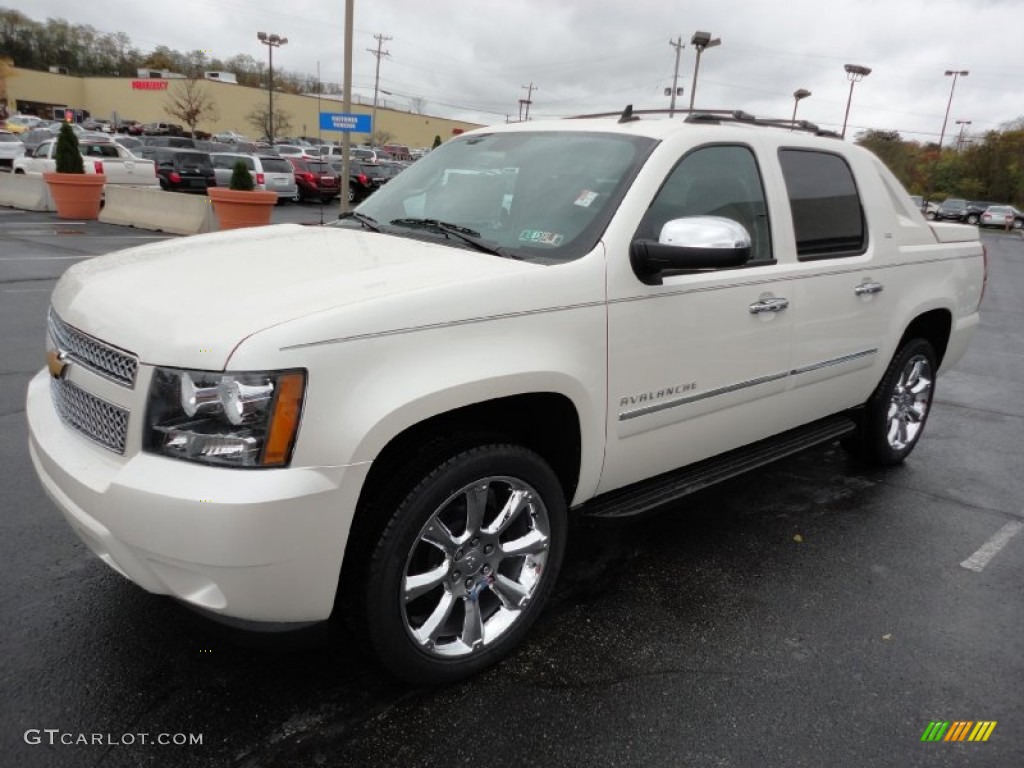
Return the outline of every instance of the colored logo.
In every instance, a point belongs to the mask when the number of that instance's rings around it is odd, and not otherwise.
[[[921,742],[934,742],[938,741],[957,742],[969,741],[974,742],[988,741],[998,721],[932,721],[921,735]]]
[[[67,353],[61,350],[49,350],[47,354],[47,365],[50,375],[55,379],[59,379],[63,378],[69,365]]]

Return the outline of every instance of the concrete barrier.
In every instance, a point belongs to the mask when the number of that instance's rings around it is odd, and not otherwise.
[[[105,202],[99,217],[100,222],[186,235],[216,231],[218,227],[210,201],[206,196],[168,192],[153,187],[134,187],[108,184],[105,189]]]
[[[0,178],[0,206],[7,206],[30,211],[56,211],[55,207],[47,185],[41,176],[9,173],[1,173]]]

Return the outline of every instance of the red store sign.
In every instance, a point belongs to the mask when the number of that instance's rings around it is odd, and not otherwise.
[[[132,89],[137,90],[167,90],[168,86],[168,81],[164,80],[155,79],[153,80],[132,80]]]

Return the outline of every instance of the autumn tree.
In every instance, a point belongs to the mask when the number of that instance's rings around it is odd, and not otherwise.
[[[172,81],[164,111],[170,116],[178,119],[189,128],[190,134],[194,136],[196,131],[196,127],[200,122],[217,120],[219,116],[216,104],[208,92],[206,83],[201,74],[194,73],[187,78]]]

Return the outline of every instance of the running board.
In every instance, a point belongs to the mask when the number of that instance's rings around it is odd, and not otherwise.
[[[694,464],[600,495],[574,509],[583,518],[615,519],[639,515],[698,491],[813,446],[834,440],[855,431],[857,427],[853,419],[845,415],[829,417]]]

